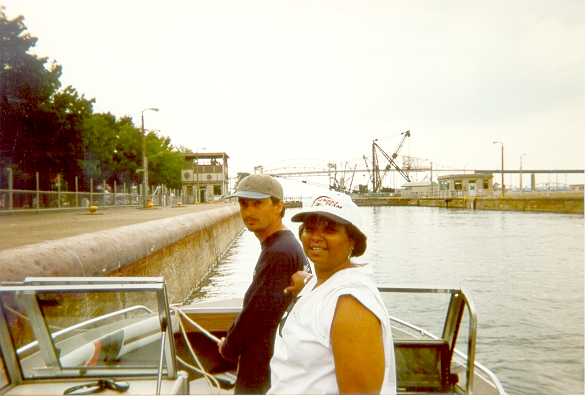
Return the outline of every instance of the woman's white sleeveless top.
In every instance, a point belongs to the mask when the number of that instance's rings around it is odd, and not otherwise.
[[[385,371],[381,394],[396,394],[396,375],[393,343],[388,314],[374,280],[371,268],[366,266],[345,269],[337,272],[315,289],[316,277],[312,278],[300,293],[293,307],[284,314],[277,330],[273,356],[270,363],[271,377],[271,386],[268,394],[339,394],[335,371],[335,366],[330,338],[330,332],[338,297],[344,295],[351,295],[374,314],[380,321],[384,343],[385,361]]]

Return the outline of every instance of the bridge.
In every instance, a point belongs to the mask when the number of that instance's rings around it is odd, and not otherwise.
[[[507,169],[503,170],[499,169],[493,170],[461,169],[456,168],[450,169],[445,168],[441,169],[431,168],[413,168],[405,170],[409,173],[414,172],[458,172],[473,171],[473,173],[502,173],[545,174],[584,174],[584,169]],[[352,169],[322,170],[315,170],[302,171],[282,170],[270,170],[265,172],[268,174],[277,177],[300,176],[327,176],[333,173],[372,173],[372,170],[368,169]]]

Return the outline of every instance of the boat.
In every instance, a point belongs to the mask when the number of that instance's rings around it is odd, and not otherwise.
[[[21,282],[4,282],[0,284],[0,340],[1,354],[0,395],[57,395],[72,394],[141,395],[232,394],[235,378],[236,365],[222,358],[217,352],[217,341],[224,335],[241,308],[241,299],[221,299],[182,304],[169,304],[164,280],[160,277],[30,277]],[[448,297],[448,305],[443,319],[442,334],[438,336],[399,318],[391,317],[396,359],[398,394],[506,394],[501,383],[491,371],[476,361],[477,316],[469,294],[459,289],[409,288],[380,288],[382,294],[407,295],[432,295]],[[465,315],[468,322],[465,343],[468,349],[464,352],[458,350],[460,328]]]

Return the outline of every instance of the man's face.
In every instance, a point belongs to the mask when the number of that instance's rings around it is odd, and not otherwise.
[[[254,232],[261,233],[280,220],[281,207],[281,203],[274,204],[270,198],[262,199],[257,199],[239,198],[240,212],[243,221],[248,230]]]

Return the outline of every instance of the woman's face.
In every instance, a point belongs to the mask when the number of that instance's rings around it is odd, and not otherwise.
[[[348,234],[344,225],[333,221],[321,216],[315,215],[311,215],[305,219],[302,228],[301,239],[305,253],[313,262],[317,269],[331,270],[332,269],[338,270],[339,267],[344,267],[348,266],[350,254],[354,246],[354,242]]]

